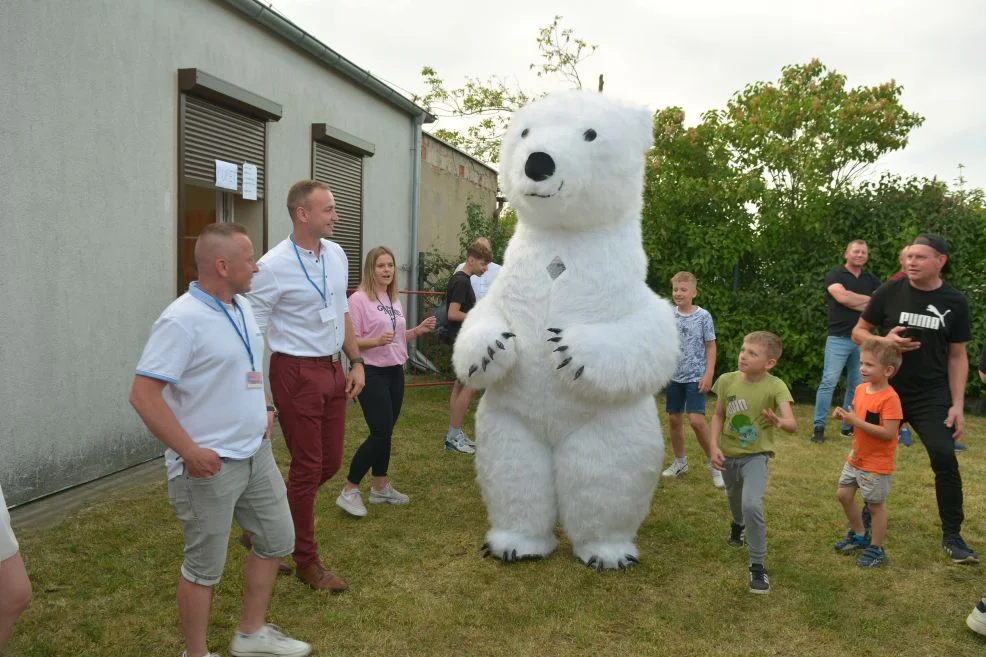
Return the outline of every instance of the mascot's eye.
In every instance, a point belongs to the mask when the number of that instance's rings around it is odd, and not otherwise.
[[[521,134],[522,139],[527,137],[529,133],[529,129],[524,129]]]
[[[584,132],[583,136],[585,141],[590,142],[596,139],[597,135],[596,131],[590,128]]]

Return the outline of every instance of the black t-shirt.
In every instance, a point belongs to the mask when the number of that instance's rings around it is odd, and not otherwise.
[[[465,313],[469,311],[475,306],[476,300],[475,293],[471,285],[470,276],[462,271],[458,271],[453,274],[447,286],[446,297],[446,304],[450,305],[454,302],[460,303],[460,310]],[[450,319],[448,323],[449,337],[449,342],[454,343],[462,323]]]
[[[861,318],[877,327],[884,336],[894,326],[909,326],[922,342],[919,350],[904,353],[900,372],[889,381],[901,397],[950,399],[948,387],[948,344],[968,342],[971,338],[969,307],[965,296],[947,283],[932,291],[924,291],[913,288],[907,278],[886,282],[876,290]]]
[[[849,337],[859,318],[860,312],[847,307],[840,303],[829,293],[828,288],[833,284],[839,283],[848,291],[869,296],[879,287],[880,281],[875,275],[867,271],[862,271],[858,277],[854,275],[843,265],[830,270],[825,276],[825,286],[828,311],[828,336]]]
[[[986,372],[986,343],[984,343],[983,349],[981,355],[979,366],[979,371]]]

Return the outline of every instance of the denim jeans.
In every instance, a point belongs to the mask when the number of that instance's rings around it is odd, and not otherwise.
[[[861,381],[861,376],[859,370],[859,348],[850,337],[828,336],[826,341],[822,379],[817,390],[814,414],[813,427],[824,427],[831,410],[834,390],[838,383],[844,369],[847,369],[847,386],[842,408],[848,409],[852,403],[855,389]],[[845,430],[847,425],[842,425]]]

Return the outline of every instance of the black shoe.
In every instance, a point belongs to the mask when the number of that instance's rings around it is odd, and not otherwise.
[[[763,565],[754,563],[749,567],[750,577],[749,592],[757,594],[766,594],[770,592],[770,587],[768,575]]]
[[[847,427],[843,426],[840,432],[843,437],[852,438],[854,435],[854,431],[852,427]]]
[[[864,502],[863,508],[861,513],[864,526],[865,533],[868,535],[870,532],[872,525],[872,517],[871,512],[868,506]]]
[[[810,442],[817,443],[823,443],[825,439],[824,433],[826,428],[823,426],[815,426],[813,432]]]
[[[979,564],[978,556],[975,551],[971,550],[965,542],[960,536],[943,539],[943,547],[954,563],[961,564]]]
[[[731,523],[730,535],[726,542],[731,546],[739,548],[744,545],[745,526],[734,523]]]

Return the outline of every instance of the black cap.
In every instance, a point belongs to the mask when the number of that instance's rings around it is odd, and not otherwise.
[[[928,246],[939,252],[940,254],[948,256],[949,254],[948,248],[944,238],[939,235],[930,233],[921,233],[913,240],[912,245],[923,245]]]

